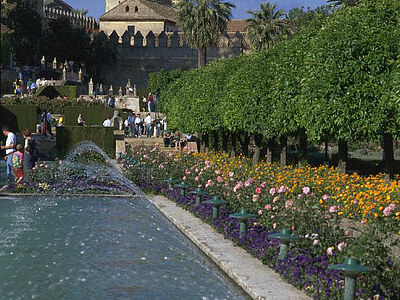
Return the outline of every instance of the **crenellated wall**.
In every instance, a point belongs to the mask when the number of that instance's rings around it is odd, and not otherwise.
[[[117,46],[117,61],[115,65],[105,67],[102,74],[104,80],[103,84],[112,85],[116,88],[120,86],[124,86],[129,79],[139,87],[147,86],[148,74],[153,72],[157,72],[163,69],[168,71],[178,69],[186,70],[197,67],[197,60],[198,54],[197,49],[190,48],[185,42],[182,33],[175,32],[171,33],[162,32],[156,36],[153,32],[149,32],[145,37],[138,31],[133,37],[126,31],[121,37],[114,31],[108,36],[109,40]],[[207,61],[224,58],[228,58],[248,52],[250,47],[245,38],[240,32],[230,34],[226,33],[221,36],[216,47],[207,48]],[[105,35],[104,31],[99,33]]]
[[[94,17],[87,17],[81,14],[76,13],[54,8],[45,7],[44,11],[45,13],[45,17],[48,19],[68,18],[73,26],[74,26],[87,29],[99,29],[99,25]]]

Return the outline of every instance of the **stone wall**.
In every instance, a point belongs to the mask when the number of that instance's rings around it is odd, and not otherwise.
[[[127,31],[120,37],[114,30],[108,38],[117,45],[117,60],[115,65],[104,67],[102,75],[104,80],[103,84],[113,86],[116,91],[119,86],[124,87],[128,80],[140,87],[147,86],[148,78],[149,73],[157,72],[163,69],[168,71],[178,69],[186,70],[197,67],[197,50],[188,47],[184,41],[181,33],[167,33],[163,32],[156,36],[150,31],[145,38],[139,31],[132,38]],[[220,39],[216,47],[207,49],[207,61],[224,58],[228,58],[248,52],[249,47],[242,34],[237,32],[233,34],[224,34]]]

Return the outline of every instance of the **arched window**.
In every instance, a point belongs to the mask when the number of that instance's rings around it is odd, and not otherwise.
[[[138,12],[138,6],[135,6],[135,12]]]
[[[126,6],[125,11],[128,12],[129,12],[129,6]]]

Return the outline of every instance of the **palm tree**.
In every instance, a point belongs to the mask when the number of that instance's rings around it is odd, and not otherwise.
[[[206,65],[206,53],[207,47],[214,45],[217,41],[221,33],[226,30],[226,26],[232,15],[231,9],[235,7],[235,5],[229,2],[223,2],[220,0],[182,0],[177,3],[177,23],[179,28],[183,31],[186,42],[192,47],[198,49],[198,66],[200,67]]]
[[[265,3],[260,3],[260,10],[254,11],[247,11],[252,17],[246,21],[248,22],[247,31],[248,37],[254,49],[258,50],[263,49],[267,49],[274,45],[277,41],[283,35],[285,26],[285,21],[281,18],[286,15],[284,10],[276,10],[276,4],[272,4],[268,1]]]
[[[85,16],[87,15],[89,11],[87,9],[83,8],[78,8],[80,9],[74,9],[74,12],[81,15]]]

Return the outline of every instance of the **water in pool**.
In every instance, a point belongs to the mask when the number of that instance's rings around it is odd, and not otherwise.
[[[139,197],[131,198],[84,197],[80,198],[56,197],[36,197],[26,198],[0,197],[0,299],[73,299],[207,299],[248,299],[244,292],[237,287],[146,200]]]

